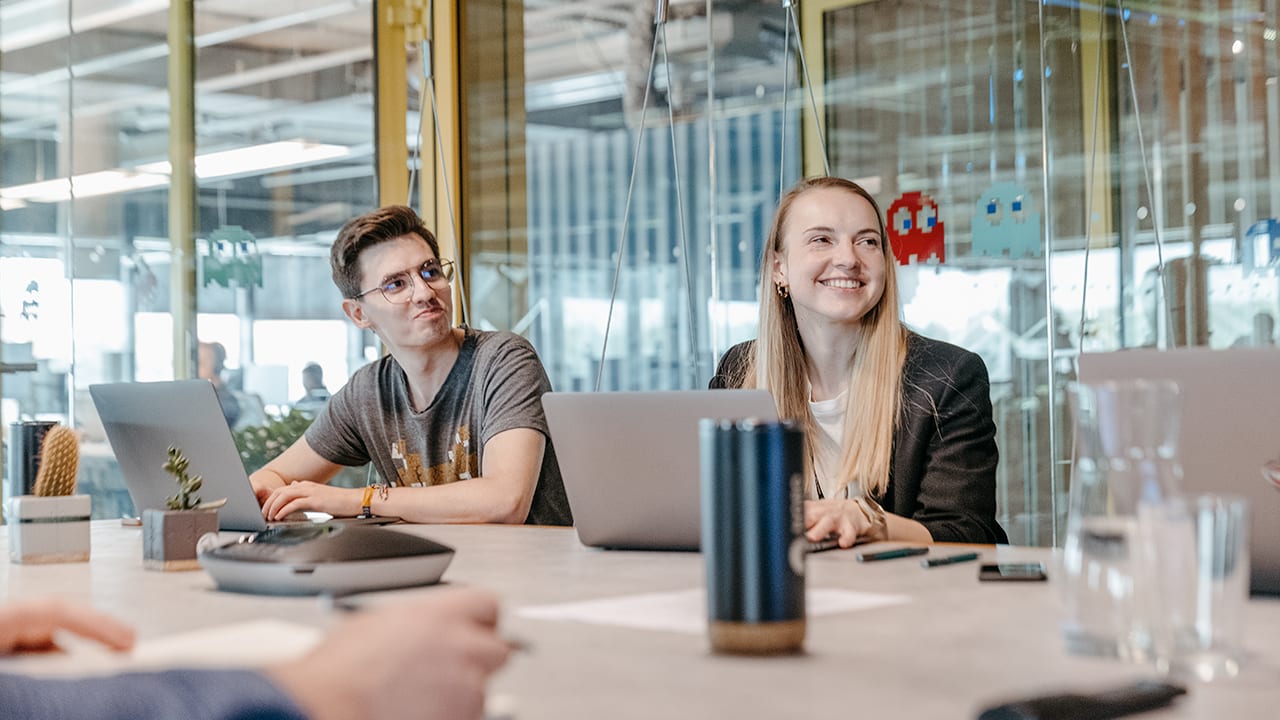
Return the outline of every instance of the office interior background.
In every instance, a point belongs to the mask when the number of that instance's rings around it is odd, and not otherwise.
[[[895,246],[920,251],[899,269],[904,317],[913,329],[979,352],[990,370],[998,434],[1000,519],[1014,543],[1048,545],[1059,539],[1072,447],[1064,393],[1077,353],[1135,347],[1270,345],[1280,307],[1280,52],[1276,0],[1193,0],[1085,3],[1062,0],[672,0],[657,26],[653,0],[473,0],[416,4],[405,0],[180,0],[0,0],[0,420],[54,419],[82,429],[82,481],[99,517],[117,516],[128,500],[86,390],[92,383],[194,377],[196,339],[224,344],[230,383],[261,401],[268,424],[302,395],[302,366],[318,362],[331,391],[380,351],[376,338],[346,322],[328,271],[328,248],[344,220],[383,203],[411,203],[462,267],[456,290],[472,327],[514,331],[533,341],[557,391],[704,388],[720,352],[755,333],[759,254],[780,191],[804,176],[829,172],[859,180],[881,201]]]

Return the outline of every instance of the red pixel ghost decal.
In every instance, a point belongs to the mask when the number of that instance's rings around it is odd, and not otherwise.
[[[939,218],[937,203],[930,196],[914,191],[902,195],[891,204],[888,211],[888,226],[889,240],[894,257],[899,265],[909,265],[914,259],[917,264],[932,261],[940,264],[945,262],[945,240],[944,224]]]

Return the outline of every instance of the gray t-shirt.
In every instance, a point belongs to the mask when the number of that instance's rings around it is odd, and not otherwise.
[[[548,439],[527,524],[571,525],[572,519],[541,403],[541,396],[552,388],[533,347],[523,338],[507,332],[489,332],[467,329],[456,362],[429,407],[419,413],[412,410],[406,376],[398,362],[389,355],[362,368],[332,398],[304,435],[312,448],[321,456],[339,465],[358,466],[371,461],[383,479],[393,486],[438,485],[483,475],[483,447],[493,436],[510,429],[531,427]]]

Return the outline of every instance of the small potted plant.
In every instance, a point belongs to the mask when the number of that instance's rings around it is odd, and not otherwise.
[[[144,566],[148,569],[168,571],[191,570],[199,568],[196,552],[198,538],[209,532],[216,532],[218,528],[217,508],[226,502],[202,503],[196,494],[202,485],[202,477],[189,474],[189,461],[177,447],[169,446],[164,470],[173,476],[178,486],[178,493],[166,500],[167,510],[145,509],[143,513],[143,534]]]

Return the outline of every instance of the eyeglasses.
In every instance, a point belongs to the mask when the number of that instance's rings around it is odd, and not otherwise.
[[[414,294],[414,275],[419,276],[428,286],[437,288],[446,287],[453,278],[455,266],[451,260],[439,261],[433,259],[427,261],[418,268],[402,271],[387,278],[381,285],[361,292],[351,297],[351,299],[360,299],[372,292],[379,291],[388,302],[398,304],[410,303]]]

